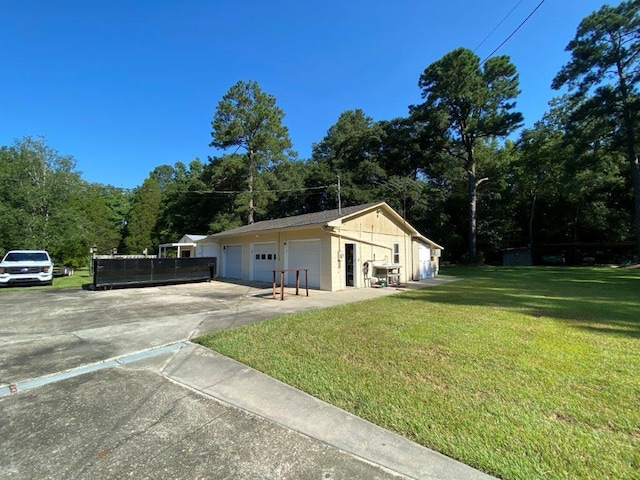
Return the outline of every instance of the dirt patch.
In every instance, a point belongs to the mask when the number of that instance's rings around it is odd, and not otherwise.
[[[556,421],[557,421],[568,424],[573,424],[577,423],[577,420],[570,415],[566,414],[562,412],[555,412],[551,415],[550,419]]]

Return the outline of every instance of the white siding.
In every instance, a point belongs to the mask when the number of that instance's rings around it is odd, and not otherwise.
[[[199,247],[199,251],[197,255],[197,256],[202,257],[217,257],[217,244],[200,244]]]

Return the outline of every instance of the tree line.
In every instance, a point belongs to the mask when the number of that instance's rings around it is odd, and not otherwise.
[[[385,200],[416,228],[445,247],[446,258],[453,261],[498,261],[502,250],[513,247],[584,245],[624,245],[610,261],[637,261],[640,253],[640,168],[638,158],[640,47],[640,0],[631,0],[614,7],[606,5],[580,22],[573,40],[565,47],[571,57],[552,81],[552,87],[563,93],[550,103],[548,112],[530,128],[522,129],[523,119],[516,102],[520,93],[517,70],[508,56],[496,56],[483,61],[469,49],[458,48],[427,67],[418,79],[422,101],[408,107],[406,117],[375,121],[360,109],[344,111],[319,142],[313,144],[311,158],[298,159],[284,123],[285,114],[256,81],[237,81],[221,99],[212,119],[211,145],[219,153],[207,159],[155,167],[141,185],[131,191],[83,181],[72,158],[60,155],[41,138],[26,137],[0,149],[0,251],[12,248],[45,248],[64,261],[81,263],[92,246],[100,252],[142,253],[155,251],[160,243],[178,240],[184,233],[213,233],[256,221],[337,208],[339,192],[342,207]]]

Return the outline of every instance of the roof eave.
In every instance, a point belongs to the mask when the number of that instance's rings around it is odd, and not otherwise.
[[[444,247],[429,239],[420,234],[416,235],[413,235],[412,238],[428,244],[433,247],[444,251]]]
[[[315,224],[304,225],[298,226],[284,227],[280,227],[257,230],[252,230],[244,232],[235,233],[231,233],[221,232],[206,237],[214,240],[233,237],[257,235],[263,233],[271,233],[296,231],[313,229],[316,228],[321,228],[326,225],[323,223],[317,223]]]

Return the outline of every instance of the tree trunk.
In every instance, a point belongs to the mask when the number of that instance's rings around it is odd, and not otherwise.
[[[636,263],[640,263],[640,163],[636,154],[632,158],[630,153],[631,162],[633,190],[635,214],[636,232]]]
[[[468,140],[467,149],[467,156],[468,192],[468,255],[470,263],[477,263],[477,187],[476,168],[473,147]]]
[[[248,204],[248,209],[247,224],[254,224],[254,193],[253,188],[254,178],[254,154],[253,150],[249,150],[248,155],[249,159],[248,172],[247,182],[248,186],[249,197]]]
[[[534,218],[537,196],[537,195],[534,191],[533,195],[530,214],[529,219],[529,225],[528,246],[532,252],[534,234],[533,231]]]
[[[634,126],[634,120],[629,103],[629,91],[621,61],[617,61],[617,66],[620,85],[620,90],[623,108],[623,119],[625,131],[627,155],[631,170],[632,176],[632,184],[634,204],[636,235],[636,262],[640,264],[640,162],[636,151],[634,135],[635,131]]]
[[[468,217],[468,239],[469,245],[468,249],[469,261],[471,263],[477,263],[477,192],[475,175],[470,174],[469,177],[468,187],[469,191]]]

